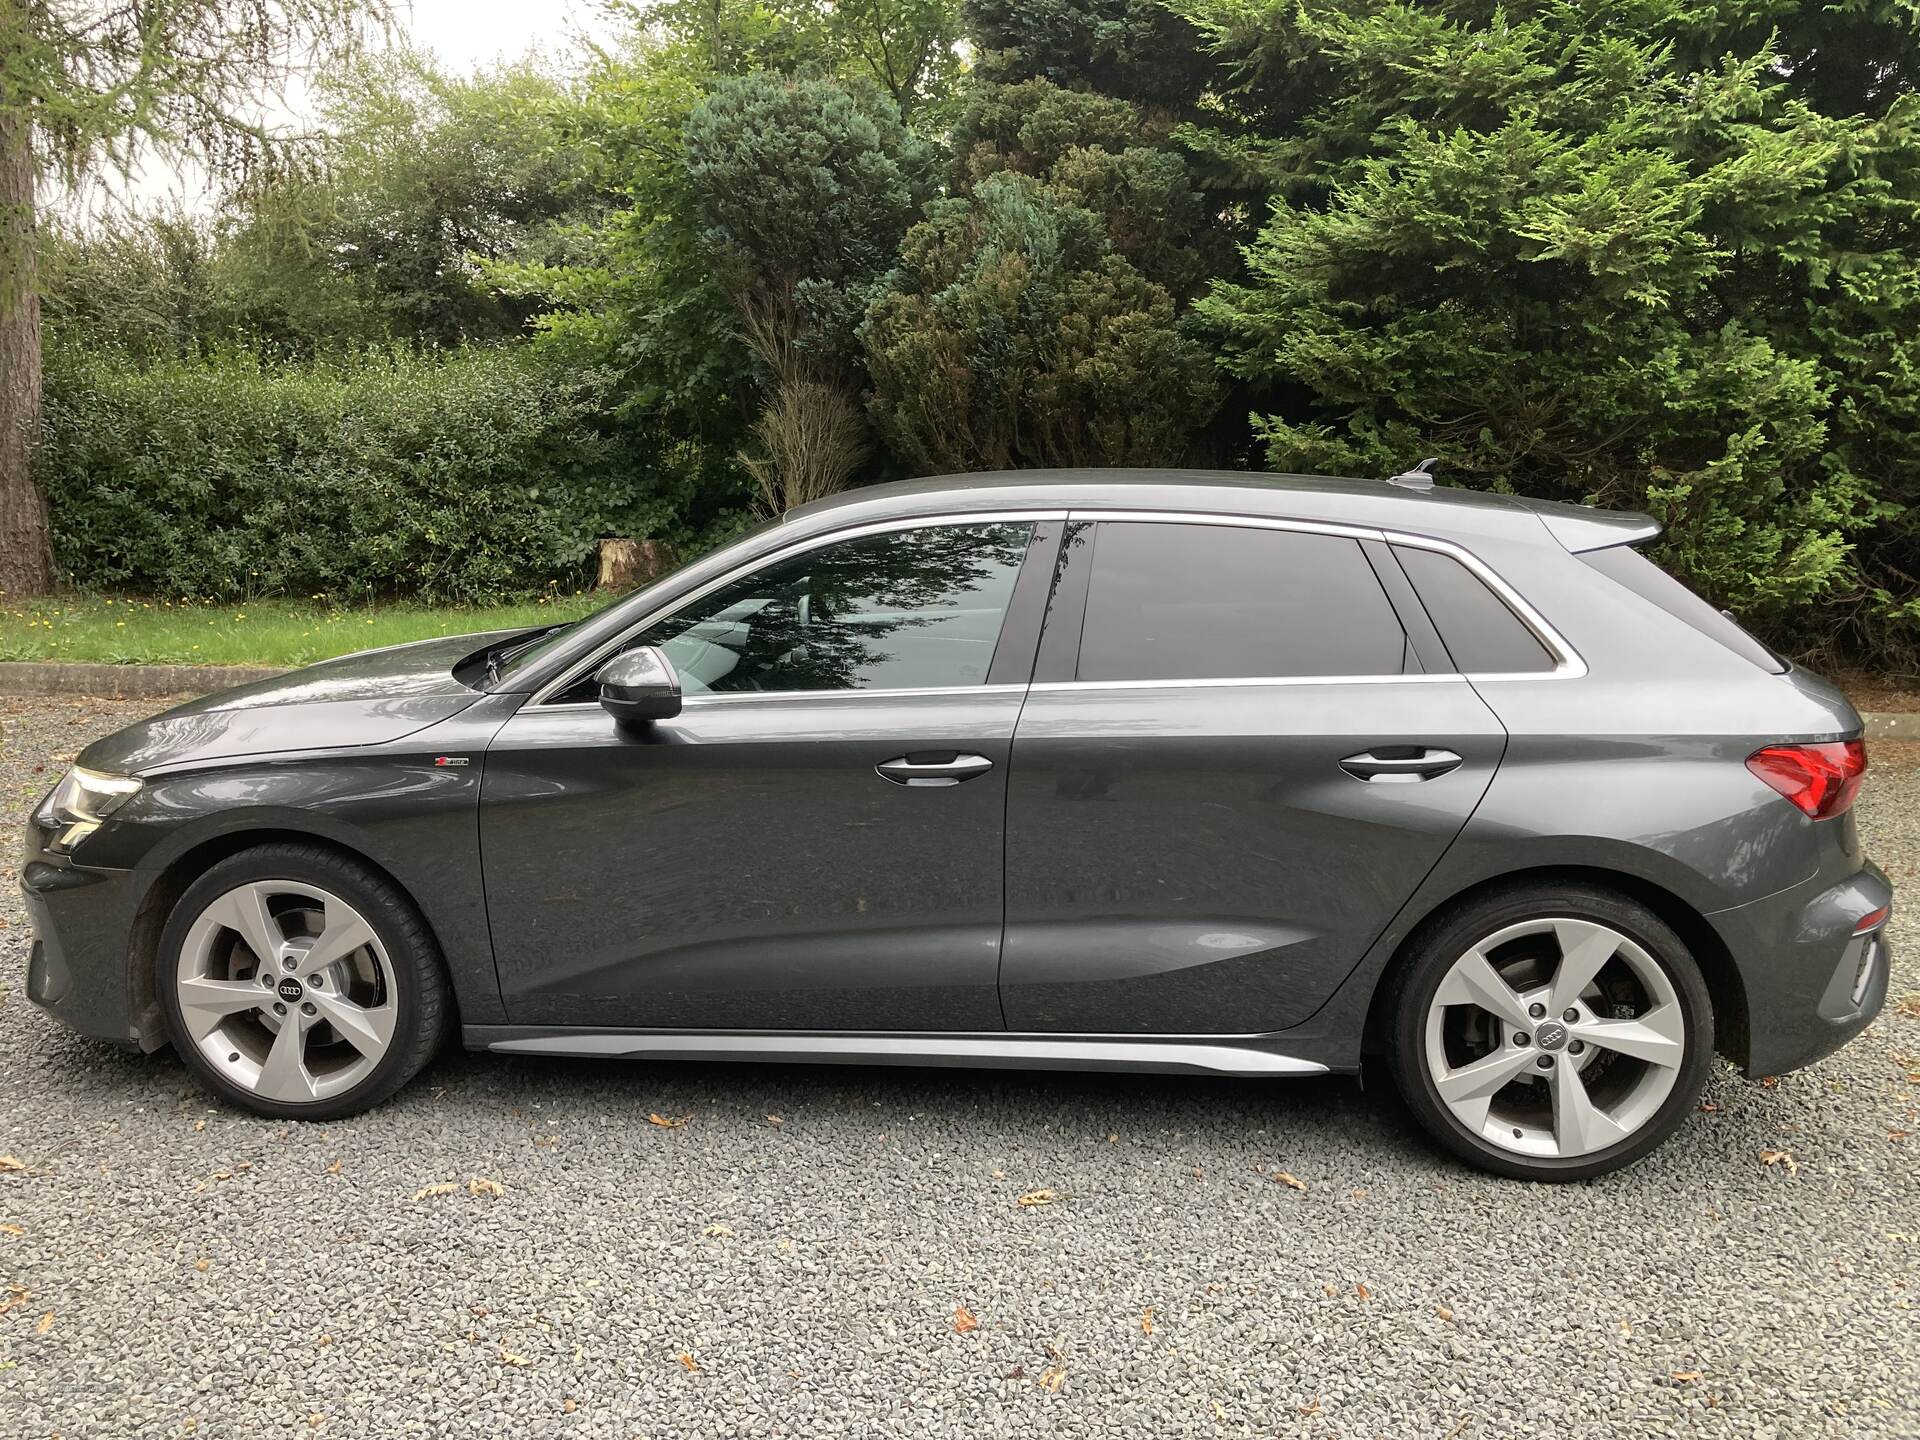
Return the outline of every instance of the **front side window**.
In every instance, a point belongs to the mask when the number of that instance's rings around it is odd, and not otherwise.
[[[674,664],[684,694],[941,688],[984,684],[1033,525],[1021,522],[938,526],[885,532],[843,541],[778,562],[718,589],[637,635],[631,644],[657,646]]]
[[[1407,637],[1357,540],[1264,528],[1166,522],[1103,522],[1096,537],[1076,677],[1084,681],[1116,681],[1399,675],[1406,669]]]

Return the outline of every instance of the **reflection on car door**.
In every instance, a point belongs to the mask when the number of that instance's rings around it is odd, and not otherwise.
[[[1300,1022],[1324,1001],[1443,853],[1483,795],[1504,748],[1505,732],[1469,682],[1453,673],[1429,626],[1408,635],[1375,567],[1394,564],[1385,546],[1342,535],[1302,533],[1250,523],[1076,522],[1049,613],[1035,683],[1017,727],[1009,795],[1007,927],[1002,966],[1002,1001],[1012,1030],[1207,1035],[1267,1033]]]
[[[591,701],[590,680],[510,719],[490,748],[481,804],[483,862],[504,999],[514,1023],[589,1023],[611,1027],[999,1030],[996,984],[1003,911],[1004,806],[1010,744],[1031,663],[1060,524],[1041,517],[897,528],[822,545],[701,595],[629,639],[661,648],[681,671],[685,708],[677,719],[624,730]]]

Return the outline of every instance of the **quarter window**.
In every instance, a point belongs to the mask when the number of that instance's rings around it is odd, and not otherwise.
[[[1445,553],[1411,546],[1394,545],[1394,551],[1459,671],[1473,675],[1546,672],[1555,669],[1556,660],[1533,631],[1466,566]]]
[[[1083,681],[1114,681],[1397,675],[1407,668],[1407,638],[1357,540],[1253,527],[1147,522],[1102,523],[1096,539],[1076,676]]]
[[[985,682],[1005,612],[1034,527],[1029,522],[925,527],[862,536],[792,557],[720,588],[639,634],[632,644],[657,646],[673,661],[685,694],[936,688],[974,685]]]

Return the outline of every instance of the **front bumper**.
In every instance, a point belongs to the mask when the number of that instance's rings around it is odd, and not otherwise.
[[[83,866],[45,849],[46,831],[29,821],[19,879],[34,937],[29,954],[27,990],[29,1000],[78,1032],[136,1049],[140,1043],[132,1012],[129,961],[131,872]]]
[[[1706,916],[1733,958],[1745,997],[1745,1045],[1732,1052],[1749,1075],[1773,1075],[1804,1066],[1832,1053],[1871,1023],[1886,1002],[1892,953],[1886,933],[1894,892],[1885,874],[1868,860],[1839,881],[1823,875],[1746,905]],[[1859,927],[1882,909],[1889,913],[1864,930]]]

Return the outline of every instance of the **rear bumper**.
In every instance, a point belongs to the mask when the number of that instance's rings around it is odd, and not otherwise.
[[[1885,916],[1865,931],[1858,927],[1877,911],[1890,910],[1894,894],[1885,873],[1865,860],[1860,869],[1838,881],[1823,875],[1762,899],[1706,917],[1732,956],[1745,997],[1746,1043],[1734,1056],[1752,1076],[1777,1074],[1812,1063],[1836,1050],[1872,1022],[1886,1000],[1891,958]]]

